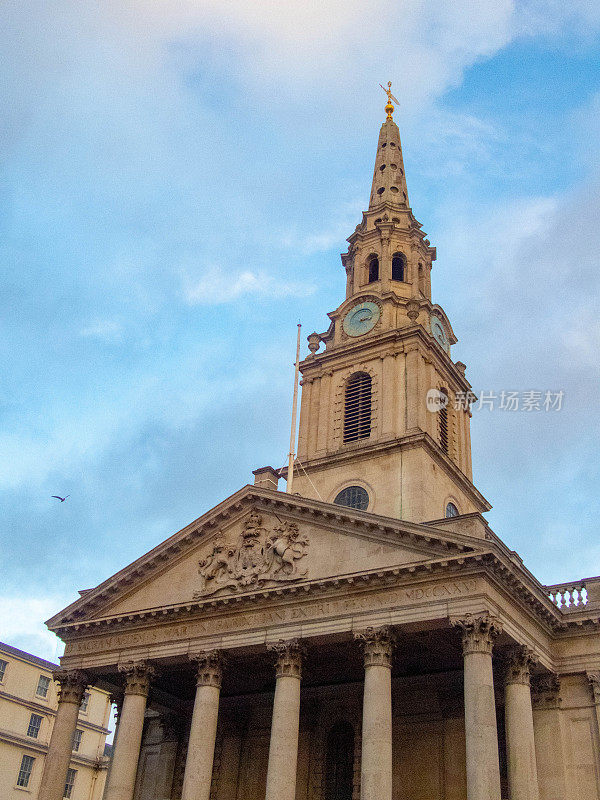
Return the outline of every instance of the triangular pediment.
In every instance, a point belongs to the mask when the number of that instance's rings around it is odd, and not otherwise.
[[[47,622],[53,630],[68,624],[148,612],[227,597],[239,599],[256,592],[294,586],[303,587],[338,577],[359,576],[374,571],[438,561],[480,549],[482,542],[472,537],[395,520],[265,489],[248,486],[94,589],[85,592],[80,599]]]

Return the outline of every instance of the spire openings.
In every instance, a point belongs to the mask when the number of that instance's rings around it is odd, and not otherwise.
[[[369,208],[370,210],[384,202],[408,208],[408,198],[399,130],[390,115],[383,124],[380,131]]]

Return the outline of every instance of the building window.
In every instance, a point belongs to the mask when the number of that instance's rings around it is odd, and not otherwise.
[[[80,712],[82,713],[86,713],[88,709],[88,707],[90,696],[89,692],[85,692],[83,696],[82,700],[80,704]]]
[[[0,659],[0,682],[3,682],[7,666],[8,666],[8,662]]]
[[[353,794],[354,762],[354,730],[348,722],[340,722],[332,727],[327,738],[325,766],[325,789],[324,794],[325,800],[352,800]]]
[[[17,779],[16,785],[25,788],[28,786],[32,771],[33,765],[35,760],[34,757],[27,755],[23,755]]]
[[[37,686],[36,691],[36,695],[40,697],[46,698],[50,684],[50,677],[44,675],[40,675]]]
[[[369,257],[368,264],[368,282],[371,283],[379,280],[379,263],[378,258],[375,254]]]
[[[334,503],[343,506],[363,511],[367,509],[369,501],[369,496],[365,489],[359,486],[349,486],[342,490],[334,499]]]
[[[82,737],[83,731],[76,729],[73,735],[72,744],[72,752],[78,752],[80,748]]]
[[[455,517],[459,515],[458,509],[454,503],[450,502],[446,505],[445,516],[446,518],[450,518]]]
[[[68,799],[72,797],[72,793],[77,772],[78,771],[69,767],[67,774],[66,782],[63,797]]]
[[[406,260],[405,255],[399,252],[395,252],[392,258],[392,280],[397,281],[405,281],[405,276]]]
[[[31,715],[27,731],[27,736],[34,738],[37,738],[39,733],[42,721],[42,716],[35,714],[31,714]]]
[[[441,402],[439,411],[438,412],[438,421],[440,445],[445,453],[449,453],[449,436],[448,413],[448,397],[446,389],[441,389],[440,393],[446,397],[446,403]]]
[[[371,396],[372,380],[369,374],[362,372],[352,374],[346,384],[344,414],[344,426],[343,439],[344,443],[355,441],[369,437],[371,430]]]

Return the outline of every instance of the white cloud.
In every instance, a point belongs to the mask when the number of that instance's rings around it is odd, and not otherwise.
[[[0,619],[2,619],[2,638],[5,643],[10,644],[34,655],[56,662],[64,649],[64,644],[52,633],[46,627],[44,622],[63,608],[73,601],[73,597],[55,596],[30,597],[10,596],[0,597]]]
[[[241,297],[249,295],[268,300],[279,299],[286,297],[304,297],[314,293],[315,287],[306,283],[276,279],[263,272],[242,271],[232,275],[220,267],[211,267],[199,278],[192,278],[185,274],[183,278],[183,294],[186,302],[192,305],[203,304],[207,305],[211,304],[216,305],[233,302]]]
[[[114,342],[122,339],[122,327],[121,323],[111,320],[106,319],[104,320],[96,320],[85,327],[80,331],[80,335],[87,338],[96,338],[108,342]]]

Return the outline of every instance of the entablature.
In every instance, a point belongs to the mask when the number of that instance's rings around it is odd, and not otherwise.
[[[339,345],[329,346],[322,352],[309,355],[300,364],[303,381],[309,381],[321,376],[329,370],[342,370],[365,359],[369,353],[368,358],[384,357],[388,355],[399,355],[418,347],[423,357],[434,358],[442,376],[453,391],[468,392],[473,388],[461,370],[446,352],[422,325],[413,323],[398,329],[378,330],[373,334],[366,334],[357,341],[346,340]]]

